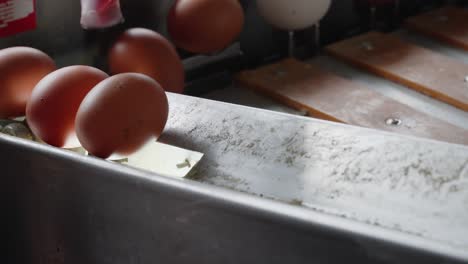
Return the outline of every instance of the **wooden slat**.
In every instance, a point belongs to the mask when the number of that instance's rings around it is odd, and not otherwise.
[[[447,7],[412,17],[406,20],[406,27],[413,30],[429,36],[465,50],[468,50],[468,10],[454,7]]]
[[[428,115],[417,111],[407,106],[356,83],[320,69],[316,66],[303,63],[293,59],[288,59],[281,62],[250,71],[245,71],[238,74],[237,79],[242,85],[273,98],[293,108],[306,111],[312,116],[319,118],[361,126],[428,138],[461,144],[468,144],[468,130],[457,127]],[[387,125],[386,121],[390,118],[396,118],[401,120],[402,124],[398,126]]]
[[[330,45],[326,47],[327,52],[336,57],[381,76],[390,80],[394,81],[439,100],[447,103],[468,112],[468,65],[424,48],[411,44],[405,42],[394,36],[375,32],[365,34]]]

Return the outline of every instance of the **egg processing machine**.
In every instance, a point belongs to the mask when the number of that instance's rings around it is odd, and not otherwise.
[[[197,56],[181,51],[187,76],[187,95],[169,94],[170,116],[160,142],[205,154],[190,178],[176,179],[0,134],[1,186],[3,216],[0,221],[6,244],[1,263],[411,263],[468,263],[468,55],[468,12],[466,1],[356,1],[346,0],[324,1],[241,1],[246,15],[244,29],[237,42],[222,52],[213,55]],[[128,27],[147,27],[166,34],[165,17],[173,1],[121,0],[126,23],[107,30],[83,31],[79,24],[79,1],[48,0],[36,2],[37,26],[36,30],[0,39],[0,46],[28,45],[41,49],[54,57],[60,66],[81,63],[106,69],[105,51],[117,33]],[[310,13],[318,16],[311,25],[306,15],[311,2],[317,5]],[[278,10],[291,11],[292,24]],[[319,6],[326,16],[321,20]],[[288,33],[278,28],[297,31]]]

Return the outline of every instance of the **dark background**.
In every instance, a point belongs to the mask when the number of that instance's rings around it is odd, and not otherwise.
[[[174,0],[120,0],[125,20],[124,24],[108,29],[87,31],[82,29],[80,25],[80,2],[76,0],[37,0],[37,16],[38,26],[36,30],[19,34],[11,37],[0,39],[0,48],[21,45],[31,46],[42,50],[57,60],[59,66],[74,64],[86,64],[95,66],[106,70],[106,55],[108,46],[118,34],[126,28],[138,26],[153,29],[167,36],[166,29],[166,15]],[[203,67],[193,74],[189,72],[187,76],[188,82],[211,75],[215,71],[219,72],[225,69],[234,70],[241,68],[251,67],[283,57],[287,51],[287,33],[273,29],[259,17],[253,0],[241,0],[246,13],[246,21],[243,32],[239,39],[242,52],[242,57],[219,64],[214,67]],[[333,0],[332,5],[327,15],[322,22],[322,44],[328,43],[360,33],[369,29],[369,7],[364,4],[356,4],[363,1],[343,0]],[[448,3],[464,4],[468,1],[412,0],[401,0],[401,19],[407,16]],[[315,54],[313,29],[296,33],[297,57],[306,58]],[[399,21],[394,19],[392,5],[387,5],[379,8],[377,13],[379,29],[388,31],[396,28]],[[179,51],[182,57],[187,58],[194,55]]]

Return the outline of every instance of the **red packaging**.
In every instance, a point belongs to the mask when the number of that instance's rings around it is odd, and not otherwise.
[[[0,37],[4,37],[16,34],[22,32],[35,29],[37,25],[36,24],[36,9],[35,0],[0,0]]]
[[[81,24],[84,29],[98,29],[110,27],[120,23],[124,21],[122,14],[119,0],[81,0]]]

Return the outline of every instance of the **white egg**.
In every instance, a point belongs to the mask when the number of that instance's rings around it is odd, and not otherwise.
[[[331,0],[257,0],[256,2],[260,15],[270,24],[281,29],[288,30],[302,30],[315,24],[323,18],[327,12],[331,4]]]

